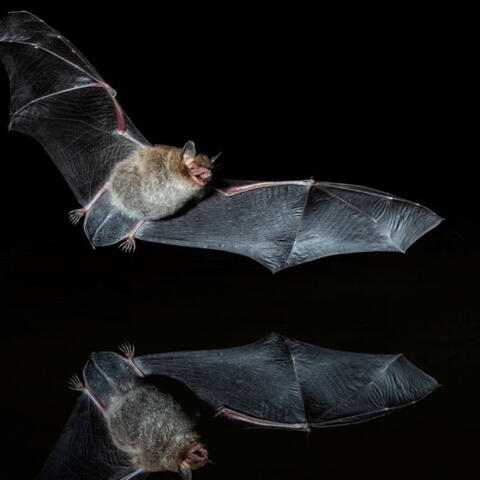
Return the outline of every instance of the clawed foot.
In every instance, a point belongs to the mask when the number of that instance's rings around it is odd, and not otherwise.
[[[135,251],[136,247],[135,238],[136,234],[145,222],[145,220],[140,220],[135,226],[128,234],[125,238],[123,242],[119,245],[119,248],[123,251],[127,253],[131,253]]]
[[[87,395],[94,403],[98,408],[101,412],[105,413],[105,407],[95,396],[86,384],[80,379],[78,375],[74,374],[70,379],[68,385],[70,389],[80,392]]]
[[[88,211],[84,208],[79,208],[81,209],[76,209],[69,212],[68,215],[69,219],[72,224],[76,225],[80,220],[87,212]]]
[[[134,345],[127,343],[123,343],[117,348],[124,354],[126,358],[130,360],[133,359],[135,353],[135,349]]]
[[[125,239],[125,241],[120,244],[119,247],[123,252],[128,253],[132,253],[134,252],[136,248],[136,244],[134,236],[130,236]]]
[[[127,362],[132,366],[136,373],[139,377],[144,377],[144,373],[138,368],[134,360],[135,353],[135,349],[134,345],[128,343],[124,343],[118,346],[119,350],[123,353],[125,357]]]
[[[82,393],[85,389],[85,386],[78,376],[79,375],[74,374],[70,379],[68,385],[70,389],[77,391],[82,391]]]

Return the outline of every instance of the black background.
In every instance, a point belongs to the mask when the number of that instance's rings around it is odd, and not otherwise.
[[[0,152],[2,163],[3,246],[0,251],[3,325],[2,345],[4,438],[10,448],[1,470],[8,478],[30,478],[40,469],[64,425],[77,395],[66,388],[68,377],[81,369],[91,350],[113,350],[122,341],[134,342],[140,354],[163,351],[226,347],[247,343],[274,331],[329,348],[372,353],[403,353],[444,386],[424,401],[382,419],[355,426],[315,432],[310,435],[265,431],[226,432],[208,440],[214,464],[195,472],[195,479],[475,478],[478,469],[473,455],[478,443],[478,346],[479,324],[476,309],[479,229],[468,162],[473,159],[464,145],[469,132],[459,129],[462,94],[457,82],[462,73],[452,30],[455,22],[446,12],[339,10],[278,9],[265,12],[243,5],[193,9],[185,5],[148,7],[139,3],[99,11],[98,4],[72,3],[58,9],[10,3],[4,11],[27,7],[70,39],[116,90],[121,104],[145,136],[153,142],[180,145],[191,138],[204,153],[224,152],[217,175],[232,178],[281,180],[309,178],[359,184],[394,193],[428,206],[447,220],[415,244],[406,255],[379,253],[329,257],[273,275],[250,259],[225,253],[139,243],[135,254],[125,255],[115,247],[92,250],[80,227],[69,225],[66,213],[76,205],[72,194],[41,147],[28,137],[8,132],[8,86],[6,75],[0,74]]]

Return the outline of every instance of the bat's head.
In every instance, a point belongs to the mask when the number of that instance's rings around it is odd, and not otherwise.
[[[191,479],[191,471],[201,467],[208,463],[208,453],[204,445],[200,443],[196,443],[188,449],[188,451],[184,454],[183,459],[179,466],[179,472],[184,479]]]
[[[203,187],[211,180],[212,176],[211,170],[213,167],[214,163],[220,154],[210,157],[204,154],[197,154],[194,142],[189,140],[184,146],[182,150],[182,163],[184,167],[186,175],[197,185]]]

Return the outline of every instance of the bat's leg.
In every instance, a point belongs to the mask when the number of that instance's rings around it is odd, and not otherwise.
[[[78,223],[83,216],[90,211],[94,204],[108,189],[108,188],[105,184],[93,198],[85,207],[78,209],[73,210],[69,212],[69,219],[74,225]]]
[[[138,368],[134,361],[135,349],[134,345],[126,343],[124,343],[119,346],[119,350],[123,353],[127,362],[133,367],[135,371],[140,377],[144,377],[144,375],[142,371]]]
[[[135,241],[135,237],[136,233],[139,229],[145,222],[145,220],[140,220],[135,226],[128,234],[125,238],[125,239],[119,246],[120,249],[125,252],[130,253],[134,251],[135,251],[136,246]]]
[[[95,396],[91,390],[81,381],[79,377],[75,373],[71,378],[69,382],[69,388],[76,391],[82,392],[87,394],[101,412],[105,413],[106,409],[101,403]]]

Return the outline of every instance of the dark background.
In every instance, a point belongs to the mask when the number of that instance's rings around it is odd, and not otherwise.
[[[180,145],[192,138],[200,151],[212,154],[222,149],[220,177],[281,180],[310,178],[358,184],[388,191],[430,207],[447,220],[411,247],[407,254],[377,253],[329,257],[273,275],[250,259],[226,253],[140,243],[135,254],[125,255],[115,247],[92,250],[80,227],[69,225],[66,213],[77,204],[48,156],[31,138],[8,132],[8,85],[5,73],[0,72],[0,138],[2,166],[1,202],[4,231],[1,248],[3,407],[4,439],[11,448],[1,470],[8,478],[30,478],[42,467],[78,396],[66,388],[70,374],[79,372],[91,351],[115,349],[122,341],[134,342],[140,354],[164,351],[226,347],[248,343],[274,331],[329,348],[372,353],[402,353],[444,385],[430,397],[388,417],[355,426],[314,432],[310,435],[267,431],[228,431],[208,441],[214,463],[194,473],[195,479],[475,478],[477,470],[478,422],[474,419],[479,397],[477,287],[479,226],[468,163],[474,158],[465,146],[470,131],[461,128],[462,66],[452,30],[456,21],[446,12],[344,10],[340,11],[276,10],[267,12],[232,4],[226,9],[157,6],[157,13],[140,3],[99,12],[98,4],[73,3],[57,9],[10,3],[4,11],[27,7],[71,40],[116,90],[121,104],[145,136],[153,142]]]

